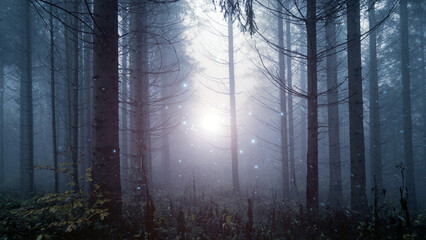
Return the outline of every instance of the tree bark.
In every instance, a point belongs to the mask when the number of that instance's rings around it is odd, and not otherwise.
[[[307,162],[307,176],[306,199],[306,207],[310,210],[317,211],[319,206],[318,197],[318,105],[317,100],[318,96],[317,91],[317,50],[316,46],[317,42],[316,35],[316,0],[307,0],[307,17],[306,21],[307,35],[307,55],[308,71],[308,93],[307,97],[308,101],[308,139]]]
[[[282,3],[278,1],[277,5],[277,9],[278,15],[277,14],[278,28],[278,45],[280,49],[278,55],[279,59],[278,63],[280,84],[279,95],[280,93],[280,127],[281,149],[281,159],[283,166],[282,170],[283,184],[283,199],[288,201],[290,197],[289,186],[289,170],[288,147],[287,124],[287,115],[286,106],[287,102],[285,88],[286,83],[285,80],[285,73],[284,38],[283,22],[282,7]]]
[[[329,172],[330,176],[328,201],[329,201],[331,207],[337,210],[341,210],[343,207],[343,196],[342,187],[341,168],[340,145],[339,116],[337,70],[338,67],[337,62],[336,45],[337,39],[336,34],[336,24],[334,19],[335,15],[333,13],[334,9],[329,8],[325,25],[326,30],[327,58],[326,56],[327,72],[327,91],[328,129],[329,151]],[[327,5],[331,6],[333,4],[330,0]]]
[[[87,170],[91,167],[92,163],[90,151],[92,142],[91,137],[92,108],[93,102],[93,91],[92,70],[93,48],[92,44],[93,38],[89,26],[93,26],[92,20],[90,16],[86,13],[85,18],[84,32],[83,55],[83,60],[84,66],[82,83],[83,87],[82,94],[83,92],[83,103],[81,104],[83,107],[83,122],[82,127],[83,129],[82,134],[83,134],[81,146],[83,149],[82,165],[83,171],[86,176]],[[89,191],[90,185],[88,187],[87,181],[85,181],[83,186],[86,191]],[[90,5],[91,1],[88,1]]]
[[[167,189],[171,187],[170,174],[170,142],[169,131],[171,131],[164,127],[163,129],[162,136],[161,145],[162,143],[162,163],[164,178],[164,185]],[[161,110],[161,121],[163,124],[167,124],[169,117],[168,108],[166,108],[168,105],[168,99],[170,96],[168,84],[165,80],[162,80],[166,83],[162,86],[161,93],[163,99],[165,99],[164,105]]]
[[[351,209],[358,212],[365,212],[368,210],[367,205],[366,186],[365,167],[364,129],[363,126],[363,109],[362,86],[361,58],[360,29],[360,5],[359,0],[347,0],[347,28],[348,50],[348,73],[349,95],[349,116],[350,138],[350,162],[351,196]]]
[[[4,74],[3,59],[2,51],[0,51],[0,183],[3,183],[5,180],[5,167],[4,140],[4,91],[5,93],[4,86]]]
[[[290,168],[289,175],[290,183],[289,181],[290,187],[290,195],[293,200],[298,190],[296,187],[295,170],[295,160],[294,137],[294,128],[293,105],[293,99],[292,90],[293,86],[292,77],[292,56],[290,51],[287,55],[287,75],[288,87],[290,91],[288,95],[288,123],[289,145],[289,160]],[[291,30],[290,19],[288,15],[286,18],[286,35],[287,49],[290,50],[292,45],[291,40]]]
[[[145,16],[142,14],[145,8],[145,3],[135,1],[132,5],[136,8],[132,12],[131,28],[135,35],[131,53],[132,61],[131,71],[132,77],[132,91],[131,95],[132,103],[132,118],[131,122],[132,130],[132,138],[131,142],[133,159],[131,162],[131,181],[135,188],[135,191],[139,192],[143,195],[145,191],[141,189],[143,184],[148,184],[150,179],[149,158],[149,151],[150,151],[148,143],[149,129],[149,97],[148,93],[149,85],[147,55],[148,48],[147,45],[147,37],[145,31]]]
[[[71,163],[71,169],[67,169],[67,171],[71,171],[71,175],[67,174],[65,175],[67,183],[74,182],[74,170],[72,162],[72,113],[72,85],[71,87],[72,79],[72,44],[70,36],[70,32],[69,28],[71,25],[71,15],[67,14],[66,13],[64,22],[65,54],[65,79],[64,96],[65,100],[64,109],[64,126],[64,138],[63,159],[63,163]],[[64,8],[68,10],[70,9],[69,2],[64,2]]]
[[[21,167],[21,186],[24,194],[31,195],[35,194],[34,191],[34,184],[33,180],[34,176],[34,159],[33,136],[33,115],[32,82],[32,57],[31,16],[30,1],[22,0],[24,29],[23,38],[23,47],[22,72],[22,76],[20,86],[20,143],[21,155],[20,159]]]
[[[418,11],[418,17],[420,18],[421,24],[418,25],[419,29],[418,30],[420,34],[421,57],[420,59],[421,63],[420,64],[421,72],[420,79],[422,83],[423,93],[422,105],[423,107],[423,154],[424,168],[426,168],[426,81],[425,60],[425,44],[426,44],[424,35],[425,31],[425,28],[423,27],[426,23],[426,18],[424,13],[423,4],[422,6],[423,1],[421,0],[416,0],[417,4],[416,7]]]
[[[301,107],[299,112],[300,116],[300,142],[299,163],[303,162],[307,155],[307,102],[305,98],[301,98],[299,103]],[[302,92],[307,92],[306,62],[300,59],[300,88]],[[306,34],[304,31],[303,27],[301,27],[300,30],[301,33],[300,42],[306,42]],[[306,54],[306,46],[303,44],[300,45],[300,51],[302,54]],[[299,175],[301,172],[299,169]],[[297,195],[298,199],[300,197]],[[295,193],[298,194],[298,192]]]
[[[92,185],[92,191],[96,192],[92,196],[92,204],[97,200],[101,200],[109,199],[109,201],[104,203],[102,207],[107,208],[110,215],[108,215],[106,221],[118,225],[121,218],[121,198],[119,141],[118,136],[119,132],[118,111],[118,13],[117,15],[118,5],[117,0],[111,0],[106,2],[102,1],[94,1],[94,14],[95,28],[94,47],[93,70],[94,89],[93,110],[94,115],[93,128],[93,146],[92,144],[93,161],[92,174],[93,178]]]
[[[401,52],[402,96],[403,137],[404,141],[404,165],[406,168],[405,184],[408,190],[408,207],[412,210],[417,210],[417,200],[415,187],[414,170],[413,148],[412,137],[412,127],[411,106],[410,75],[409,50],[408,39],[408,21],[407,0],[400,0],[400,28],[401,48]]]
[[[232,169],[233,191],[237,193],[239,192],[239,182],[238,159],[238,142],[236,112],[235,86],[234,65],[234,58],[233,35],[233,23],[232,16],[231,13],[228,17],[228,57],[229,79],[230,98],[231,132],[231,153]]]
[[[49,19],[50,31],[50,81],[51,93],[50,97],[51,103],[51,118],[52,140],[53,156],[54,178],[54,189],[55,193],[59,193],[59,182],[58,159],[57,141],[56,120],[56,104],[55,81],[55,67],[54,44],[54,35],[53,28],[54,30],[53,21],[53,7],[51,4],[49,8],[50,15]]]
[[[376,193],[382,192],[383,187],[382,164],[381,150],[380,105],[378,84],[377,61],[377,52],[376,48],[377,44],[377,40],[376,32],[373,28],[376,26],[375,5],[375,0],[369,0],[369,13],[368,11],[370,33],[369,36],[369,75],[370,79],[369,83],[370,91],[369,107],[370,113],[370,155],[372,180],[372,184],[376,189]],[[382,195],[380,194],[376,194],[375,198],[380,202]]]
[[[129,101],[128,96],[129,91],[128,86],[128,55],[129,57],[128,49],[126,49],[128,42],[128,38],[124,36],[121,37],[122,41],[122,54],[121,69],[122,67],[121,76],[121,89],[120,96],[121,102],[120,106],[121,112],[121,120],[120,118],[121,125],[121,129],[120,133],[121,135],[120,139],[121,153],[121,174],[122,188],[126,190],[128,186],[127,182],[129,173],[128,170],[130,165],[129,162],[129,153],[128,149],[129,141],[128,136],[129,136],[128,113],[128,106],[127,101]],[[128,31],[129,25],[127,19],[124,19],[122,27],[124,31]]]
[[[72,17],[70,22],[72,30],[70,39],[71,43],[70,47],[71,55],[71,72],[72,76],[71,91],[71,104],[72,108],[71,113],[71,150],[72,170],[72,175],[73,189],[76,193],[79,191],[78,172],[78,160],[79,146],[78,147],[79,140],[79,120],[79,97],[78,99],[79,91],[79,66],[78,62],[79,58],[78,42],[78,23],[76,17]],[[78,2],[79,1],[75,0],[69,4],[71,4],[70,8],[72,12],[77,13],[78,11]]]

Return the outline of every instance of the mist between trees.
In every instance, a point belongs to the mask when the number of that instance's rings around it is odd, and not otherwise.
[[[425,0],[296,0],[215,0],[211,1],[139,0],[94,1],[90,0],[1,0],[0,5],[0,208],[0,236],[14,238],[87,238],[122,239],[128,238],[155,239],[179,238],[228,239],[340,238],[344,237],[384,239],[388,237],[418,239],[425,235],[426,152]],[[333,217],[346,224],[330,224]]]

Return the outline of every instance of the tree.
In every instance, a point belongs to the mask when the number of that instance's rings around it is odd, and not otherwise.
[[[20,158],[21,170],[21,184],[23,192],[30,195],[34,194],[34,184],[33,180],[34,176],[34,171],[33,167],[34,159],[33,123],[33,115],[32,82],[32,54],[31,21],[31,15],[30,2],[25,0],[21,1],[23,12],[23,34],[22,38],[23,46],[23,53],[21,65],[20,99],[20,146],[21,154]]]
[[[351,190],[351,207],[353,211],[363,212],[367,211],[366,181],[365,170],[364,128],[363,125],[363,110],[362,87],[361,56],[360,27],[360,4],[359,0],[347,0],[346,4],[347,8],[347,31],[348,59],[348,74],[349,96],[349,125],[350,131],[349,135],[350,141],[350,168]]]
[[[83,66],[82,91],[79,92],[83,95],[82,103],[79,105],[83,107],[82,108],[81,114],[83,118],[81,125],[82,125],[82,130],[80,134],[82,135],[82,141],[79,147],[83,149],[83,153],[81,157],[81,161],[82,173],[86,175],[87,169],[91,167],[91,133],[92,111],[93,91],[92,70],[93,48],[92,43],[93,39],[93,35],[91,32],[91,28],[93,27],[92,20],[90,13],[86,12],[84,14],[84,21],[85,23],[83,27],[84,33],[83,40],[83,55],[82,53]],[[87,190],[89,186],[84,186],[88,183],[84,180],[81,187]]]
[[[343,199],[342,184],[341,169],[340,146],[339,115],[339,108],[337,72],[338,69],[336,47],[337,43],[335,16],[335,11],[332,1],[327,1],[327,12],[325,21],[326,41],[326,49],[327,53],[326,60],[327,68],[326,66],[327,78],[327,99],[328,121],[329,160],[329,172],[330,176],[328,201],[333,208],[341,210],[343,206]]]
[[[5,164],[4,143],[4,113],[3,115],[4,109],[4,83],[3,56],[3,52],[4,51],[0,50],[0,183],[3,183],[5,179],[4,176],[5,172],[4,170]],[[0,44],[2,43],[1,40],[3,39],[0,39]]]
[[[319,203],[318,198],[318,123],[318,109],[317,78],[317,50],[316,46],[317,42],[317,36],[316,25],[317,21],[316,10],[316,0],[307,0],[307,16],[306,21],[307,41],[308,89],[307,95],[308,107],[308,134],[307,167],[306,205],[307,209],[318,210]]]
[[[230,12],[227,19],[228,21],[228,56],[229,78],[229,92],[230,99],[231,131],[231,152],[232,170],[233,192],[239,192],[239,187],[238,164],[238,140],[236,118],[236,110],[235,87],[234,64],[234,57],[233,34],[233,18]],[[231,1],[228,6],[228,11],[231,12],[231,8],[233,8],[233,2]]]
[[[295,175],[295,164],[294,129],[293,105],[293,86],[292,58],[291,51],[292,45],[291,41],[292,41],[291,37],[292,31],[291,33],[290,17],[286,15],[286,36],[287,48],[290,52],[287,55],[287,76],[288,86],[290,94],[288,94],[288,122],[289,144],[289,163],[290,167],[289,171],[290,185],[290,191],[291,195],[296,194],[297,190],[295,180],[296,182]],[[291,4],[287,4],[288,7]]]
[[[375,1],[369,0],[369,9],[368,13],[370,34],[369,35],[369,96],[370,136],[370,158],[372,170],[372,184],[376,189],[376,194],[383,189],[382,163],[381,150],[381,144],[380,113],[380,106],[378,82],[377,61],[377,52],[376,48],[377,44],[377,38],[375,29],[376,25]],[[380,200],[382,194],[377,194],[376,198]]]
[[[121,127],[120,132],[121,136],[120,136],[121,162],[121,175],[122,187],[125,192],[128,186],[127,177],[129,173],[129,166],[130,168],[129,159],[129,128],[129,116],[128,102],[130,98],[129,93],[128,84],[129,86],[129,68],[128,70],[129,54],[128,47],[129,41],[127,36],[124,36],[124,31],[129,31],[129,23],[128,18],[125,18],[125,11],[122,12],[123,16],[122,25],[123,32],[121,38],[121,50],[122,54],[121,63],[121,82],[120,97],[121,105],[120,103],[121,115],[120,121]]]
[[[3,183],[5,180],[5,163],[4,142],[4,136],[5,138],[4,129],[4,94],[5,90],[4,83],[4,61],[3,59],[5,54],[3,49],[4,39],[1,35],[0,37],[0,183]],[[3,10],[4,5],[0,3],[0,8],[2,8]]]
[[[409,50],[408,41],[408,21],[407,0],[400,0],[400,30],[401,52],[401,65],[402,97],[402,110],[403,128],[404,150],[404,166],[406,169],[405,185],[407,186],[409,196],[408,199],[408,205],[410,209],[415,210],[417,209],[417,202],[415,186],[414,171],[413,146],[412,139],[412,128],[411,105],[410,76]]]
[[[146,27],[147,2],[132,1],[131,26],[134,37],[132,44],[131,61],[131,82],[132,86],[131,91],[132,109],[131,123],[132,135],[131,139],[132,143],[131,150],[133,160],[131,162],[132,185],[136,189],[141,189],[142,184],[146,184],[150,183],[149,168],[150,165],[148,141],[149,129],[149,96],[148,91],[149,87],[148,66],[148,47]]]
[[[421,71],[419,75],[420,79],[422,83],[423,95],[422,102],[423,110],[422,108],[423,120],[423,154],[424,168],[426,168],[426,83],[425,78],[426,80],[425,61],[425,43],[426,45],[424,34],[425,34],[425,30],[422,26],[426,23],[426,18],[424,14],[424,5],[422,5],[423,1],[419,0],[417,0],[416,3],[417,16],[419,17],[420,22],[421,23],[417,25],[418,27],[418,31],[420,35],[420,47],[421,45],[420,52],[421,52],[420,59],[420,67]]]
[[[105,221],[119,224],[121,213],[121,197],[119,141],[118,136],[119,132],[118,111],[118,12],[118,5],[117,0],[111,0],[107,2],[99,1],[94,1],[94,13],[93,15],[95,24],[94,35],[93,77],[94,85],[93,112],[94,116],[93,127],[92,159],[93,163],[92,172],[93,179],[92,186],[92,191],[96,192],[92,196],[91,202],[94,203],[98,200],[109,199],[102,205],[107,209],[110,214]]]
[[[51,109],[51,115],[52,121],[51,119],[52,139],[53,157],[54,179],[54,189],[55,193],[59,193],[59,182],[58,159],[57,142],[56,119],[56,112],[55,79],[55,69],[54,44],[54,40],[53,9],[53,5],[50,5],[49,8],[50,17],[49,15],[50,38],[50,87],[51,93],[50,91]]]
[[[280,49],[278,53],[279,57],[278,66],[280,85],[281,86],[279,91],[280,95],[280,108],[281,124],[280,128],[281,148],[281,159],[283,166],[282,170],[283,184],[283,198],[288,201],[289,197],[289,174],[288,151],[288,144],[287,127],[286,94],[284,86],[286,85],[285,80],[285,69],[284,41],[283,23],[282,8],[282,4],[280,1],[277,5],[277,9],[278,15],[277,14],[278,26],[278,45]]]
[[[70,49],[71,65],[68,67],[71,67],[71,75],[72,81],[67,84],[71,86],[71,125],[71,153],[72,167],[73,175],[72,173],[73,190],[78,193],[79,189],[78,175],[79,147],[79,97],[78,99],[79,91],[79,52],[78,45],[79,41],[78,36],[78,22],[76,17],[72,17],[70,20],[71,36],[69,40],[70,42]],[[78,12],[79,0],[75,0],[67,4],[70,4],[69,8],[72,12],[76,13]]]

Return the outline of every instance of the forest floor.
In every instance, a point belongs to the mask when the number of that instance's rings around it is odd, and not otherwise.
[[[134,196],[123,195],[123,216],[119,226],[112,227],[104,222],[109,213],[104,209],[95,206],[89,207],[84,194],[76,194],[70,191],[58,194],[48,194],[24,199],[17,193],[0,193],[0,239],[164,239],[292,239],[426,239],[426,211],[423,210],[411,215],[408,220],[400,208],[385,204],[365,214],[358,214],[347,209],[336,211],[327,206],[320,206],[319,212],[312,212],[296,204],[283,202],[273,195],[269,197],[256,194],[234,194],[228,189],[212,189],[195,193],[189,187],[179,195],[173,195],[160,189],[151,190],[152,201],[147,205],[147,200],[135,201]]]

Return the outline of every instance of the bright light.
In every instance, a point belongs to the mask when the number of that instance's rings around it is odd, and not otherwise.
[[[210,132],[214,132],[218,131],[220,124],[220,118],[217,116],[213,114],[207,114],[202,121],[202,125],[205,130]]]

